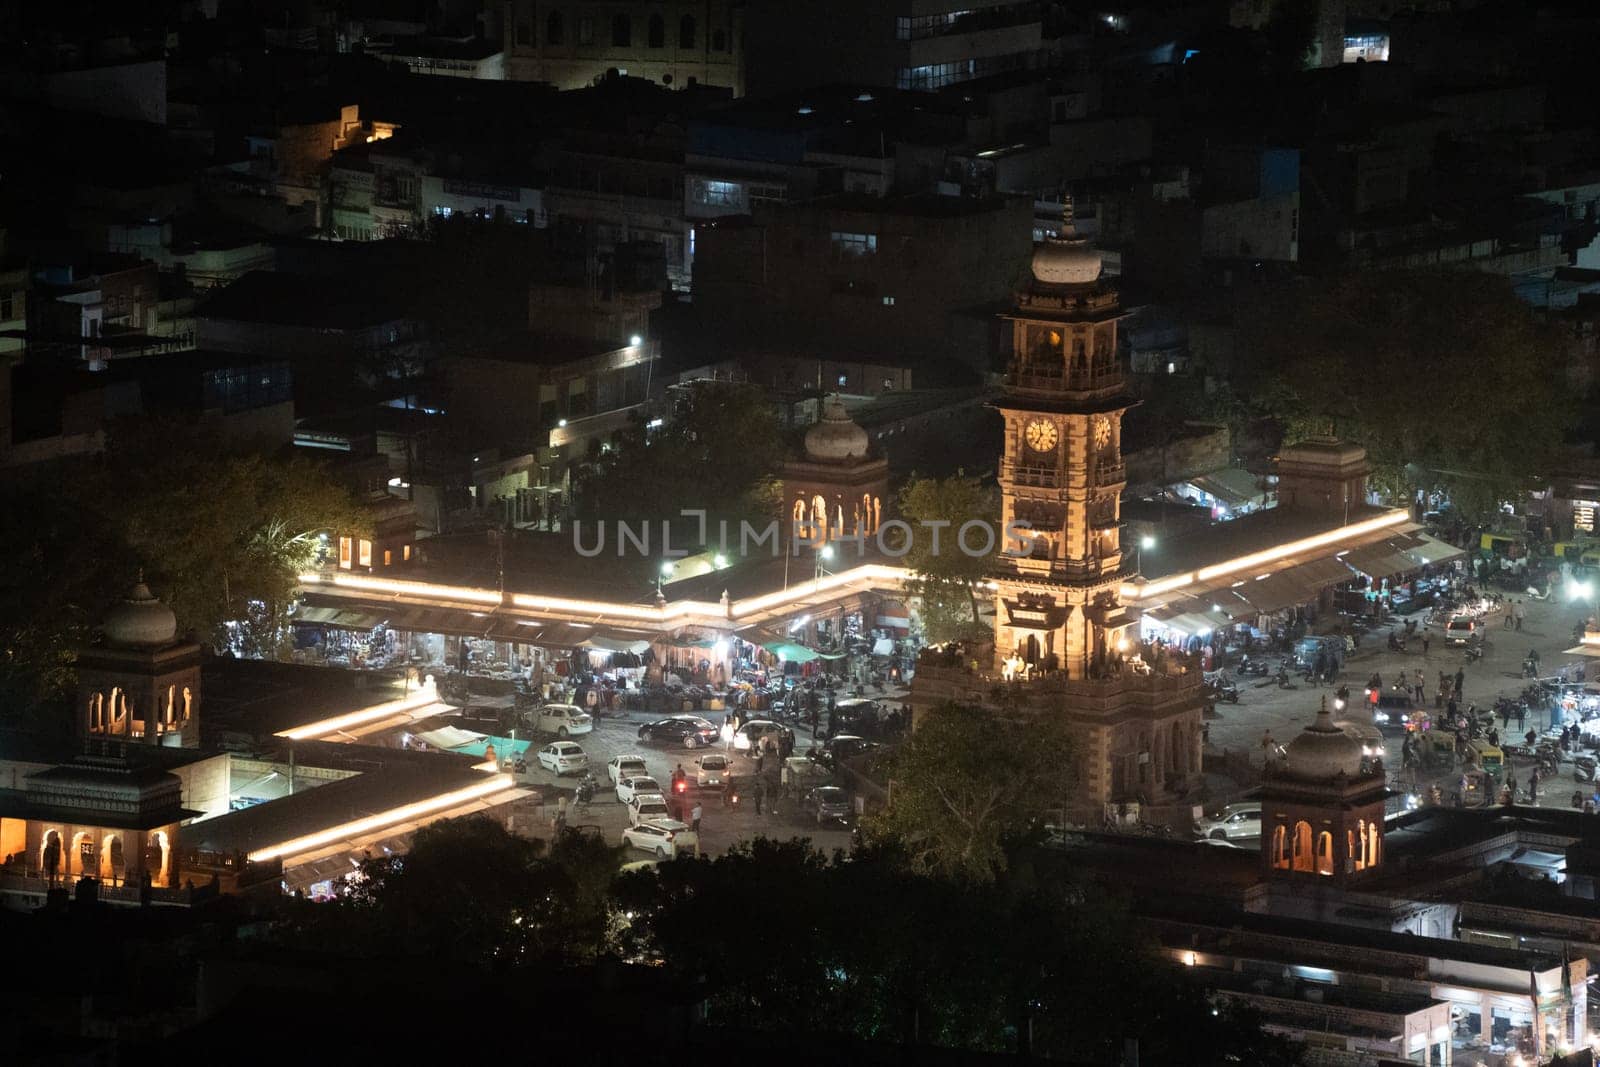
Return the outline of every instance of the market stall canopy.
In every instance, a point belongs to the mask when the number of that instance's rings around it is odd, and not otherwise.
[[[1225,468],[1209,474],[1193,478],[1188,483],[1232,508],[1236,508],[1265,501],[1266,494],[1259,484],[1259,479],[1248,471],[1238,468]]]
[[[1179,615],[1166,623],[1168,627],[1190,636],[1202,636],[1208,634],[1217,629],[1219,625],[1227,625],[1227,619],[1215,619],[1208,615],[1192,612]]]
[[[601,632],[593,634],[581,642],[581,647],[616,653],[641,654],[650,649],[650,642],[640,638]]]
[[[417,734],[417,738],[432,747],[448,751],[454,751],[473,744],[487,742],[487,736],[470,732],[451,726],[446,726],[438,729]]]
[[[1404,537],[1388,538],[1379,543],[1354,549],[1340,557],[1346,565],[1373,578],[1379,578],[1409,573],[1419,569],[1423,566],[1406,553],[1412,539]]]
[[[451,749],[453,753],[481,757],[486,756],[488,747],[493,744],[497,757],[501,759],[524,755],[531,746],[532,742],[526,740],[487,736],[480,736],[475,739]]]
[[[496,639],[554,649],[576,649],[582,647],[597,634],[592,626],[580,624],[543,622],[538,620],[515,620],[505,619],[499,621],[491,632]]]
[[[1406,549],[1406,554],[1420,565],[1425,566],[1449,562],[1463,558],[1467,555],[1466,550],[1424,534],[1417,534],[1416,538],[1419,543]]]

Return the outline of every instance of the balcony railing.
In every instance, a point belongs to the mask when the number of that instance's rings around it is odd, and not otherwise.
[[[1094,469],[1095,485],[1110,485],[1126,481],[1126,468],[1124,463],[1107,463],[1103,462],[1096,465]]]
[[[1010,384],[1014,389],[1042,392],[1081,391],[1095,391],[1118,388],[1124,384],[1124,376],[1119,366],[1093,373],[1087,372],[1052,374],[1031,371],[1015,371],[1010,376]]]
[[[1022,486],[1049,488],[1059,488],[1065,481],[1065,473],[1057,467],[1051,466],[1016,464],[1005,464],[1002,468],[1002,477]]]

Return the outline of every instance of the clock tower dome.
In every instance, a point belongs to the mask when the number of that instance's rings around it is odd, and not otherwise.
[[[1131,404],[1118,352],[1117,326],[1122,314],[1116,290],[1102,279],[1100,254],[1074,230],[1069,199],[1061,234],[1037,245],[1030,274],[1012,314],[1013,352],[1005,395],[996,405],[1005,419],[1004,453],[999,472],[1004,522],[1032,528],[1025,555],[1010,556],[1006,570],[997,576],[995,654],[999,665],[1022,662],[1041,670],[1061,670],[1070,678],[1086,678],[1115,653],[1125,624],[1116,591],[1123,576],[1120,537],[1120,494],[1126,482],[1121,450],[1121,419]]]

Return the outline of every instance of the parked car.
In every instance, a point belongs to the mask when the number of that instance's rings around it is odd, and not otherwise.
[[[1246,838],[1258,838],[1261,832],[1262,810],[1259,802],[1242,802],[1228,805],[1218,814],[1197,819],[1195,825],[1195,836],[1200,839],[1231,840]]]
[[[833,720],[839,731],[854,734],[874,734],[880,732],[882,720],[882,707],[878,701],[865,698],[851,698],[836,702],[832,715]]]
[[[823,786],[808,790],[801,796],[799,805],[801,810],[814,813],[818,825],[831,821],[849,822],[853,815],[853,807],[848,793],[842,788],[835,786]]]
[[[652,818],[623,830],[622,839],[624,844],[653,854],[658,861],[676,858],[680,834],[684,838],[683,845],[691,848],[693,835],[685,823],[667,818]],[[627,864],[624,869],[636,868],[637,864]]]
[[[634,777],[627,777],[619,778],[615,787],[617,799],[624,804],[629,803],[636,795],[653,794],[662,795],[663,789],[655,778],[645,775]]]
[[[883,747],[880,742],[867,739],[856,735],[840,734],[829,739],[823,746],[829,765],[854,758],[865,753]]]
[[[689,748],[708,746],[716,742],[718,735],[716,727],[706,719],[696,716],[673,716],[642,725],[637,732],[640,740],[678,742]]]
[[[588,759],[583,749],[574,742],[556,742],[545,746],[538,751],[537,758],[540,766],[560,776],[583,771],[588,767]]]
[[[729,776],[730,766],[728,758],[722,754],[713,753],[697,758],[694,779],[697,788],[721,788]]]
[[[784,735],[793,740],[793,731],[781,724],[768,720],[750,720],[740,726],[733,739],[733,746],[737,751],[748,752],[754,751],[765,737],[771,736],[776,744]]]
[[[1451,618],[1446,627],[1445,640],[1449,646],[1467,646],[1479,643],[1483,638],[1483,627],[1479,620],[1465,615],[1456,615]]]
[[[563,738],[590,733],[593,729],[593,718],[588,713],[573,705],[559,704],[547,704],[538,710],[535,726],[538,730],[545,733],[553,733]]]
[[[636,826],[643,822],[660,819],[670,819],[671,815],[665,796],[659,793],[647,794],[638,792],[627,804],[627,808],[630,825]]]
[[[636,754],[624,754],[613,757],[607,764],[608,779],[614,784],[624,777],[631,777],[649,774],[644,758]]]

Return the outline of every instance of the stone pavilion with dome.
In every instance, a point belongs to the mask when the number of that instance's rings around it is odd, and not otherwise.
[[[838,394],[830,394],[823,401],[819,420],[806,431],[802,456],[786,461],[781,472],[785,516],[793,525],[793,534],[818,545],[843,538],[874,536],[882,522],[884,500],[888,493],[889,468],[886,458],[873,456],[868,433],[851,418]]]
[[[167,747],[198,748],[201,648],[196,642],[178,637],[175,614],[152,594],[141,578],[126,596],[106,614],[101,627],[103,642],[81,649],[78,657],[77,732],[79,737]]]
[[[1382,759],[1368,756],[1362,741],[1333,721],[1325,697],[1313,722],[1288,744],[1283,759],[1270,763],[1262,791],[1262,868],[1269,878],[1345,885],[1367,877],[1382,867],[1387,788]]]

